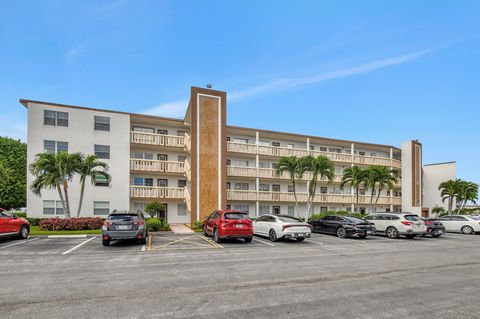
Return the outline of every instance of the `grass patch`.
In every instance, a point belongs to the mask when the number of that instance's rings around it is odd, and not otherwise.
[[[31,226],[30,229],[30,235],[67,235],[72,234],[70,235],[81,234],[101,234],[102,230],[101,229],[93,230],[75,230],[55,231],[49,231],[41,230],[40,231],[39,226]]]

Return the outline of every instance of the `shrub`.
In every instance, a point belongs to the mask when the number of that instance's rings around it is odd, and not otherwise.
[[[103,219],[98,217],[84,217],[80,218],[50,218],[41,220],[38,224],[41,230],[59,231],[66,230],[92,230],[101,229],[103,224]]]
[[[169,231],[170,230],[169,225],[166,221],[161,220],[162,224],[161,226],[161,230],[165,231]]]
[[[201,221],[194,221],[191,228],[195,231],[198,231],[203,230],[203,222]]]
[[[14,212],[12,213],[19,217],[24,218],[28,217],[27,216],[27,213],[23,212]]]
[[[158,231],[160,230],[162,225],[162,221],[160,219],[156,218],[149,218],[148,220],[147,218],[147,223],[148,231]]]
[[[26,217],[25,219],[29,222],[31,226],[39,226],[39,223],[43,220],[45,219],[43,218],[36,218]]]

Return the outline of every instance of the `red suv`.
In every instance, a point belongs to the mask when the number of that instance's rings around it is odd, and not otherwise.
[[[22,239],[28,238],[29,233],[30,229],[30,225],[28,221],[11,213],[4,209],[0,207],[0,238],[8,236],[17,236]]]
[[[213,212],[204,222],[204,236],[213,236],[214,241],[218,243],[222,241],[222,239],[239,238],[243,238],[247,243],[252,241],[253,233],[253,227],[252,222],[248,216],[248,214],[242,211],[230,210],[219,210]]]

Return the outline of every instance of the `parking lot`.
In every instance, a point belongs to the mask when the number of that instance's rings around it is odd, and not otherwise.
[[[144,246],[131,242],[114,242],[108,247],[102,246],[100,237],[60,238],[32,237],[25,241],[11,240],[0,240],[0,313],[2,318],[62,318],[66,317],[143,318],[337,318],[478,318],[478,302],[480,275],[479,235],[448,234],[438,239],[424,238],[391,240],[380,236],[373,236],[366,239],[342,239],[332,236],[316,234],[303,242],[281,241],[273,243],[265,238],[257,237],[250,243],[246,244],[239,240],[217,244],[199,234],[181,235],[164,233],[153,235]]]

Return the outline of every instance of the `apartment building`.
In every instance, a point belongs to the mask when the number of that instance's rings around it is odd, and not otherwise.
[[[215,90],[192,87],[190,101],[184,119],[177,119],[29,100],[19,100],[28,110],[28,138],[27,161],[32,164],[37,153],[65,151],[96,155],[108,164],[112,179],[110,183],[100,180],[86,188],[81,216],[106,216],[111,210],[143,210],[147,202],[158,201],[165,204],[164,218],[170,223],[188,223],[205,218],[215,209],[229,208],[247,211],[251,217],[269,213],[296,215],[291,182],[288,175],[276,176],[276,165],[281,156],[325,155],[334,162],[336,176],[332,182],[320,181],[313,209],[314,213],[329,210],[352,210],[356,200],[355,191],[348,186],[340,188],[340,180],[344,169],[353,165],[363,166],[380,165],[400,169],[403,177],[392,191],[383,191],[375,208],[370,207],[370,189],[361,189],[359,193],[359,211],[396,211],[407,210],[419,213],[429,209],[422,206],[424,188],[422,158],[422,145],[416,141],[408,141],[399,148],[392,146],[232,126],[226,124],[227,93]],[[63,212],[57,193],[48,189],[39,197],[28,191],[27,198],[27,213],[35,217],[62,216]],[[306,213],[307,185],[310,176],[306,175],[298,182],[297,189],[301,216]],[[77,207],[80,187],[76,177],[69,188],[72,211]],[[27,180],[29,186],[34,178],[29,174]]]

